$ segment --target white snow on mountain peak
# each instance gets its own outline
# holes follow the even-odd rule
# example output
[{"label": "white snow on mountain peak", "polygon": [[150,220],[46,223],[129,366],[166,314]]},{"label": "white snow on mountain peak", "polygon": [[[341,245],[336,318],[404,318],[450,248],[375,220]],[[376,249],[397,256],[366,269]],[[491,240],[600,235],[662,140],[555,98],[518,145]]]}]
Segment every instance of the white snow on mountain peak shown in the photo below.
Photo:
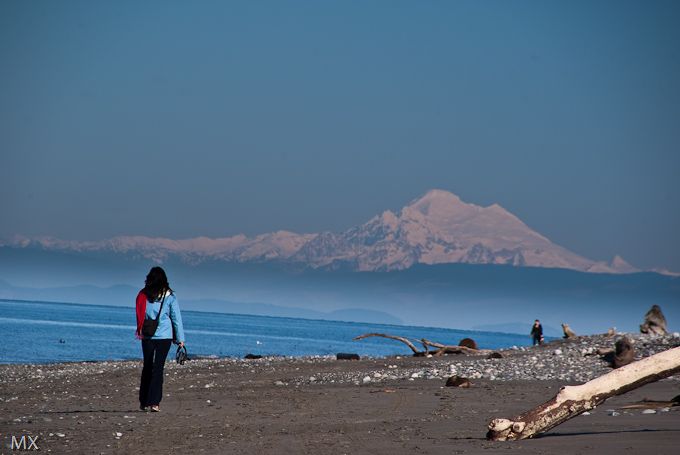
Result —
[{"label": "white snow on mountain peak", "polygon": [[550,243],[547,239],[531,229],[515,216],[497,204],[486,207],[465,203],[457,195],[441,190],[433,190],[401,210],[401,218],[405,223],[423,225],[430,235],[452,242],[456,240],[477,243],[488,244],[492,243],[499,248],[514,248],[525,242]]},{"label": "white snow on mountain peak", "polygon": [[454,215],[460,211],[467,211],[476,206],[462,202],[458,196],[452,193],[442,190],[435,189],[429,191],[421,197],[411,202],[406,208],[418,211],[426,216],[431,216]]},{"label": "white snow on mountain peak", "polygon": [[630,273],[639,272],[640,270],[636,268],[629,263],[620,256],[616,255],[609,264],[611,268],[619,272],[624,273]]},{"label": "white snow on mountain peak", "polygon": [[616,273],[630,273],[639,271],[617,255],[610,263],[592,261],[555,244],[529,227],[509,211],[497,204],[484,207],[464,202],[456,195],[445,190],[433,189],[416,199],[396,213],[388,210],[364,223],[341,233],[299,234],[284,230],[248,237],[242,234],[220,238],[199,237],[179,240],[138,236],[121,236],[102,241],[67,241],[46,237],[30,239],[16,236],[8,245],[20,248],[35,246],[51,250],[68,250],[80,252],[96,251],[135,255],[162,262],[172,255],[190,263],[197,263],[207,260],[243,262],[279,261],[300,263],[312,267],[348,267],[356,270],[369,271],[404,269],[418,263],[431,264],[450,263],[503,264],[519,266],[562,268],[591,272]]}]

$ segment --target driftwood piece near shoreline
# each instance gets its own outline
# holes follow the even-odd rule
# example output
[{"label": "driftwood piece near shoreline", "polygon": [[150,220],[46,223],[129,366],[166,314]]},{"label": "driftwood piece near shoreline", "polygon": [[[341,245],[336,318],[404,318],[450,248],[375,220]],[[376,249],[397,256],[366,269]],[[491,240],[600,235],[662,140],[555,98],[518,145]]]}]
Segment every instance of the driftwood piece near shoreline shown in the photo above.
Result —
[{"label": "driftwood piece near shoreline", "polygon": [[527,439],[546,431],[602,403],[610,397],[622,394],[647,384],[670,376],[680,372],[680,347],[676,347],[629,364],[581,385],[562,387],[558,394],[551,400],[537,407],[511,419],[493,419],[488,426],[487,439],[499,441]]},{"label": "driftwood piece near shoreline", "polygon": [[461,339],[458,344],[458,346],[462,346],[474,349],[479,349],[478,345],[477,344],[474,339],[465,337],[467,338],[465,338]]},{"label": "driftwood piece near shoreline", "polygon": [[360,356],[358,354],[354,353],[337,353],[336,355],[336,359],[339,360],[360,360]]},{"label": "driftwood piece near shoreline", "polygon": [[461,377],[459,376],[452,376],[447,379],[447,381],[444,386],[451,387],[466,388],[470,388],[472,385],[468,378]]},{"label": "driftwood piece near shoreline", "polygon": [[379,333],[366,333],[352,339],[356,341],[371,337],[382,337],[399,341],[407,345],[413,352],[415,356],[422,356],[430,354],[429,347],[436,348],[436,351],[432,352],[432,355],[439,356],[446,354],[487,354],[491,352],[490,350],[473,349],[463,346],[446,345],[425,339],[413,340],[414,341],[419,341],[423,346],[424,350],[419,350],[412,341],[405,337]]},{"label": "driftwood piece near shoreline", "polygon": [[644,323],[640,325],[640,332],[643,333],[655,335],[663,335],[667,333],[667,323],[659,305],[653,305],[649,311],[645,315]]},{"label": "driftwood piece near shoreline", "polygon": [[563,335],[564,333],[563,338],[568,339],[572,338],[576,338],[577,336],[570,327],[568,323],[562,323]]},{"label": "driftwood piece near shoreline", "polygon": [[635,358],[635,350],[632,342],[629,338],[624,336],[624,337],[616,341],[615,346],[615,350],[613,358],[611,361],[612,368],[619,368],[624,366],[633,362]]},{"label": "driftwood piece near shoreline", "polygon": [[423,352],[418,350],[412,342],[408,339],[404,337],[378,333],[369,333],[363,334],[352,339],[356,341],[364,339],[370,337],[382,337],[399,341],[405,344],[413,351],[414,355],[423,355]]},{"label": "driftwood piece near shoreline", "polygon": [[634,361],[635,355],[635,351],[633,343],[628,337],[625,336],[616,341],[615,348],[601,348],[584,354],[585,356],[594,355],[600,356],[607,363],[614,368],[619,368]]},{"label": "driftwood piece near shoreline", "polygon": [[451,345],[446,345],[425,339],[420,339],[427,352],[429,347],[437,348],[433,355],[438,356],[445,354],[481,354],[485,355],[491,353],[491,350],[481,349],[476,349],[464,346],[458,345],[455,346]]}]

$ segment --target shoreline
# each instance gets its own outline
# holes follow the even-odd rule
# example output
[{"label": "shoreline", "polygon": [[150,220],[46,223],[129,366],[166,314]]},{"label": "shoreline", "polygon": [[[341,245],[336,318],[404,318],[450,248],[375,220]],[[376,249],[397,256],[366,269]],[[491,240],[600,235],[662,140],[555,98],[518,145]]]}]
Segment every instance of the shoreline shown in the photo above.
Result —
[{"label": "shoreline", "polygon": [[[680,374],[611,399],[589,414],[574,418],[534,440],[507,442],[485,441],[486,424],[493,418],[510,417],[550,399],[562,385],[577,384],[612,370],[598,356],[586,355],[593,347],[612,346],[617,337],[591,336],[555,342],[536,347],[501,350],[505,358],[489,359],[484,356],[413,357],[409,355],[348,361],[330,357],[266,357],[254,360],[231,358],[197,359],[178,366],[173,359],[166,363],[164,394],[160,414],[139,412],[136,394],[142,360],[61,363],[41,365],[19,364],[0,364],[0,441],[5,453],[10,452],[11,436],[30,435],[38,438],[39,449],[52,453],[128,453],[153,446],[153,452],[182,453],[342,453],[379,454],[508,452],[570,454],[592,451],[595,446],[604,454],[626,449],[636,453],[675,453],[680,432],[680,407],[622,409],[624,405],[647,399],[665,403],[680,393]],[[680,338],[633,335],[638,357],[680,345]],[[446,379],[454,373],[471,379],[471,388],[445,387]]]},{"label": "shoreline", "polygon": [[[497,352],[511,358],[516,356],[533,352],[540,354],[545,354],[546,350],[553,349],[552,355],[556,355],[554,350],[566,347],[571,350],[567,354],[584,356],[591,355],[599,348],[613,347],[616,340],[625,336],[632,340],[636,347],[636,360],[673,347],[680,346],[680,333],[669,333],[665,335],[653,335],[623,332],[618,332],[613,335],[602,334],[578,336],[570,339],[560,338],[549,338],[543,345],[515,346],[497,349],[479,348],[483,350]],[[0,369],[15,366],[47,366],[136,362],[141,360],[141,352],[139,357],[129,357],[117,359],[95,359],[36,362],[15,362],[3,363],[0,359]],[[285,355],[271,354],[262,354],[260,358],[268,361],[285,360],[306,360],[319,359],[336,361],[336,354]],[[226,356],[199,354],[193,355],[190,351],[188,360],[192,362],[201,360],[222,361],[238,361],[251,362],[258,359],[248,359],[243,356]],[[429,358],[455,360],[484,360],[487,355],[481,354],[449,354],[439,357],[427,355],[421,358]],[[360,356],[361,360],[385,360],[415,357],[405,347],[403,354],[394,354],[381,356],[365,355]],[[173,351],[177,347],[173,344],[169,352],[166,365],[174,361]],[[403,346],[400,342],[394,341],[394,346]],[[429,351],[434,355],[436,348]]]}]

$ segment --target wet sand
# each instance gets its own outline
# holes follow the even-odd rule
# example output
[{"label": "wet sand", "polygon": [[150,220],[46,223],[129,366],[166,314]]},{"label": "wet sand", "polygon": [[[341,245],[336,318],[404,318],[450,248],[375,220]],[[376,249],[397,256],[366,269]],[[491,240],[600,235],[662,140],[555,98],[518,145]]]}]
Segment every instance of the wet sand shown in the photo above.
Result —
[{"label": "wet sand", "polygon": [[[3,453],[10,453],[11,436],[31,435],[43,453],[130,453],[361,454],[465,453],[575,454],[582,453],[676,454],[680,443],[680,406],[645,414],[639,409],[610,411],[643,398],[667,402],[680,393],[679,376],[642,387],[623,396],[613,398],[588,415],[579,416],[551,430],[540,438],[515,442],[491,442],[485,440],[486,425],[491,418],[512,416],[550,399],[565,381],[474,379],[471,389],[445,387],[442,377],[418,373],[431,369],[434,361],[444,369],[449,362],[461,362],[460,355],[442,359],[415,358],[411,357],[346,361],[327,359],[194,360],[182,366],[168,361],[161,413],[145,413],[138,410],[137,393],[141,361],[59,364],[34,366],[0,365],[0,439]],[[522,356],[498,361],[522,363]],[[373,380],[375,372],[383,372],[383,378]],[[385,371],[396,373],[391,377],[384,376]]]}]

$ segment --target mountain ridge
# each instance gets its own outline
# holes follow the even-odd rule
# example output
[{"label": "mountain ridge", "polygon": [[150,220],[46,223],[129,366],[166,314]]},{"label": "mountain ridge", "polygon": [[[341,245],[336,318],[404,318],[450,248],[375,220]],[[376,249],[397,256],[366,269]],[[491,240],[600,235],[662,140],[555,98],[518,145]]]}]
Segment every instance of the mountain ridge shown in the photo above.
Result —
[{"label": "mountain ridge", "polygon": [[229,262],[278,262],[293,263],[314,268],[348,268],[359,271],[386,271],[407,269],[415,264],[467,263],[472,264],[502,264],[523,267],[562,268],[594,273],[633,273],[641,271],[617,255],[609,263],[588,259],[551,242],[548,238],[530,228],[519,218],[498,204],[494,204],[484,207],[462,201],[456,194],[440,189],[434,189],[413,200],[396,213],[387,210],[365,222],[339,233],[328,232],[300,234],[283,230],[248,237],[242,234],[220,238],[199,237],[179,240],[140,236],[121,236],[99,241],[70,241],[47,237],[30,238],[18,236],[0,245],[18,248],[37,247],[42,249],[83,253],[91,252],[130,255],[162,263],[171,257],[177,257],[189,264],[198,264],[208,259]]}]

